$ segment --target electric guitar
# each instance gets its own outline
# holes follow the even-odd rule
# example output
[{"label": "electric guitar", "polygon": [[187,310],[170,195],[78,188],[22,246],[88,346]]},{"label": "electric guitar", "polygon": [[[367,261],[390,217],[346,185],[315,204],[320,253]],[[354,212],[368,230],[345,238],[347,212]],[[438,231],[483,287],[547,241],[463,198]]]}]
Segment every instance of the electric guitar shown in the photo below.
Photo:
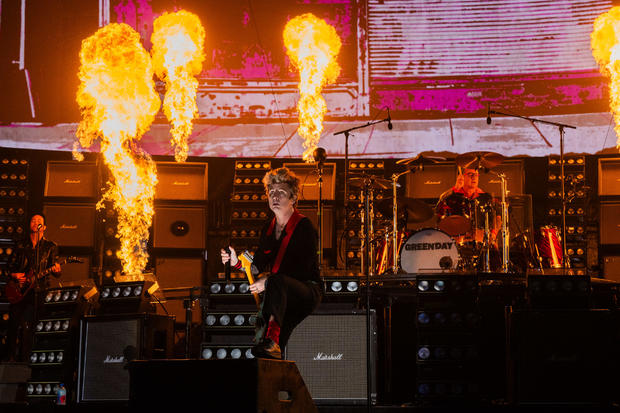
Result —
[{"label": "electric guitar", "polygon": [[[5,287],[5,294],[10,304],[16,304],[23,300],[24,298],[36,284],[38,280],[47,276],[51,273],[54,266],[52,266],[37,274],[30,272],[26,275],[26,280],[22,286],[16,279],[12,278],[8,281]],[[70,256],[59,262],[61,266],[68,263],[82,263],[83,261],[74,256]]]},{"label": "electric guitar", "polygon": [[[241,262],[247,277],[249,283],[252,284],[255,282],[254,277],[251,270],[251,266],[253,262],[253,256],[247,250],[237,257]],[[255,301],[258,308],[260,308],[260,298],[258,293],[252,293]]]}]

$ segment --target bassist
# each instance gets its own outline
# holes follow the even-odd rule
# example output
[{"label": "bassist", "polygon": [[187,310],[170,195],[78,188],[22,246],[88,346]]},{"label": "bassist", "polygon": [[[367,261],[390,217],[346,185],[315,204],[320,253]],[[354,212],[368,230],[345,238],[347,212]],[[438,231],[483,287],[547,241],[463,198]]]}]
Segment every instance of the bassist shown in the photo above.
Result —
[{"label": "bassist", "polygon": [[31,280],[36,283],[21,301],[11,305],[10,310],[9,326],[7,335],[9,360],[26,361],[31,345],[33,324],[36,319],[36,300],[37,292],[46,289],[49,285],[48,276],[37,280],[35,275],[51,267],[51,275],[58,278],[61,274],[61,269],[58,263],[58,248],[55,243],[45,238],[44,233],[46,228],[45,217],[42,213],[35,213],[31,218],[29,225],[29,237],[19,245],[9,265],[13,277],[23,289],[27,288]]}]

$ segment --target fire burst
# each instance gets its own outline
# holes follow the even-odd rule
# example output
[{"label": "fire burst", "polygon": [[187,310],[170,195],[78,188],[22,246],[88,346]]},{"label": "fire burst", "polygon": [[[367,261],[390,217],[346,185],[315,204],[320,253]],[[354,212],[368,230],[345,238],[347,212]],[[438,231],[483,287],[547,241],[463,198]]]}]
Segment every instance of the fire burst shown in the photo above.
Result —
[{"label": "fire burst", "polygon": [[618,137],[617,143],[617,147],[620,148],[620,44],[620,7],[614,7],[607,12],[599,16],[594,23],[594,29],[591,35],[591,46],[593,55],[599,66],[602,73],[610,78],[610,108],[613,114],[615,122],[615,130]]},{"label": "fire burst", "polygon": [[151,40],[153,44],[152,53],[153,63],[157,76],[166,82],[166,90],[163,107],[165,115],[172,124],[171,133],[171,143],[175,152],[175,158],[178,163],[187,160],[188,148],[187,139],[192,131],[192,121],[197,115],[196,95],[199,81],[194,77],[202,71],[202,63],[205,59],[203,51],[205,32],[198,17],[195,14],[182,10],[171,14],[165,13],[154,21],[154,28]]},{"label": "fire burst", "polygon": [[118,214],[118,224],[117,233],[121,246],[117,253],[126,275],[138,275],[146,266],[148,257],[145,244],[149,237],[149,229],[152,223],[154,190],[157,182],[156,167],[149,155],[138,148],[137,142],[150,126],[160,106],[160,101],[154,87],[152,63],[148,52],[141,46],[139,34],[126,24],[110,24],[83,41],[80,53],[79,86],[77,100],[82,112],[82,118],[76,133],[82,147],[88,147],[97,139],[101,139],[101,151],[112,175],[107,189],[98,205],[100,209],[105,200],[111,201]]},{"label": "fire burst", "polygon": [[318,144],[323,128],[323,120],[326,110],[326,103],[321,94],[323,86],[334,82],[340,72],[340,65],[335,61],[341,47],[341,41],[334,27],[310,13],[294,18],[286,24],[283,34],[284,42],[287,49],[287,54],[300,73],[300,81],[298,86],[300,93],[300,99],[297,106],[300,124],[298,130],[299,135],[304,139],[304,147],[303,160],[311,161],[313,152]]}]

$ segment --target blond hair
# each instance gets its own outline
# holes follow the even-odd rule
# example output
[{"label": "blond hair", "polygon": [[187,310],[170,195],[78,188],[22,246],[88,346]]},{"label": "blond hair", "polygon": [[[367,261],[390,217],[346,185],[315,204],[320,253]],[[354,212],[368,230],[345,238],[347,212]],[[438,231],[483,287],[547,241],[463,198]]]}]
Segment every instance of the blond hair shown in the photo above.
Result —
[{"label": "blond hair", "polygon": [[266,173],[262,181],[266,190],[267,194],[271,188],[275,184],[286,184],[293,198],[296,200],[298,196],[299,190],[300,181],[298,177],[291,171],[287,167],[283,167],[276,169],[272,170]]}]

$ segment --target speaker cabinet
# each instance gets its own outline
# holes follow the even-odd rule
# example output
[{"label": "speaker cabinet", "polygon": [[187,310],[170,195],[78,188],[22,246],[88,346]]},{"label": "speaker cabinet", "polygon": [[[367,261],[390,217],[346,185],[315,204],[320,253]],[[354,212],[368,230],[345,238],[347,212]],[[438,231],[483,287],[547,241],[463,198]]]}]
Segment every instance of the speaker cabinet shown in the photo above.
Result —
[{"label": "speaker cabinet", "polygon": [[174,162],[157,162],[158,183],[155,192],[155,200],[162,200],[200,201],[204,201],[208,199],[208,165],[205,163],[185,163],[181,164]]},{"label": "speaker cabinet", "polygon": [[536,403],[608,403],[618,398],[617,390],[620,384],[618,379],[620,338],[617,333],[620,327],[620,319],[617,311],[607,310],[585,310],[565,310],[515,311],[508,314],[509,399],[519,404]]},{"label": "speaker cabinet", "polygon": [[90,198],[95,198],[98,196],[97,183],[97,165],[93,162],[61,161],[48,161],[47,168],[44,195],[48,197]]},{"label": "speaker cabinet", "polygon": [[129,363],[130,381],[130,408],[137,409],[151,408],[155,411],[160,411],[162,406],[174,406],[177,410],[182,407],[192,411],[198,406],[203,406],[202,410],[210,412],[225,412],[316,413],[317,409],[294,362],[288,361],[260,359],[227,359],[225,360],[159,360],[137,361]]},{"label": "speaker cabinet", "polygon": [[533,224],[532,201],[532,197],[529,195],[514,196],[508,197],[509,213],[509,228],[511,239],[527,230],[532,237],[533,233]]},{"label": "speaker cabinet", "polygon": [[157,207],[155,211],[153,226],[154,230],[153,235],[153,247],[158,248],[197,249],[205,249],[206,225],[206,211],[204,208],[192,207]]},{"label": "speaker cabinet", "polygon": [[[50,277],[50,281],[52,282],[52,287],[55,282],[58,282],[63,285],[69,283],[79,283],[87,279],[91,278],[91,273],[90,273],[92,256],[88,255],[79,255],[75,256],[82,262],[78,263],[71,263],[65,264],[62,268],[62,275],[58,280],[54,277]],[[60,260],[64,259],[71,254],[60,254]]]},{"label": "speaker cabinet", "polygon": [[[164,291],[165,300],[164,304],[167,311],[170,315],[175,315],[177,323],[185,323],[186,319],[185,314],[184,299],[189,299],[189,292],[192,287],[199,287],[203,285],[203,275],[204,261],[202,257],[191,257],[187,258],[179,257],[157,257],[155,260],[155,272],[160,288]],[[201,310],[198,305],[194,305],[192,313],[192,321],[195,323],[201,323]],[[161,305],[156,305],[157,314],[166,314]]]},{"label": "speaker cabinet", "polygon": [[[300,180],[300,191],[298,199],[301,201],[308,200],[319,200],[318,176],[316,164],[294,163],[284,163],[283,166],[295,173]],[[335,200],[335,195],[336,163],[325,163],[323,173],[322,200]]]},{"label": "speaker cabinet", "polygon": [[598,192],[599,196],[616,196],[620,195],[620,158],[600,158],[598,161]]},{"label": "speaker cabinet", "polygon": [[620,202],[606,202],[608,203],[601,202],[600,209],[600,244],[620,244]]},{"label": "speaker cabinet", "polygon": [[482,169],[480,172],[479,183],[479,187],[488,193],[496,197],[501,197],[501,181],[497,174],[502,173],[506,176],[507,187],[510,196],[520,195],[524,193],[524,176],[523,161],[519,160],[510,160],[494,167],[491,172],[485,173]]},{"label": "speaker cabinet", "polygon": [[[362,404],[367,402],[367,367],[366,313],[342,313],[340,314],[314,314],[307,317],[294,329],[286,348],[286,358],[295,361],[312,397],[317,404]],[[373,310],[371,323],[372,335],[370,354],[372,358],[373,370],[377,371],[374,358],[376,353],[375,314]],[[372,399],[376,400],[375,377],[372,377]]]},{"label": "speaker cabinet", "polygon": [[87,204],[45,204],[43,210],[46,217],[46,237],[55,242],[61,247],[93,247],[94,243],[96,214],[95,205]]},{"label": "speaker cabinet", "polygon": [[[334,221],[334,212],[333,208],[324,205],[323,210],[323,229],[322,240],[324,249],[328,249],[333,247]],[[317,232],[317,236],[319,231],[318,226],[318,218],[316,206],[312,207],[305,205],[298,207],[299,212],[303,215],[309,218]]]},{"label": "speaker cabinet", "polygon": [[113,401],[129,401],[129,373],[127,369],[127,363],[135,359],[167,358],[172,355],[173,333],[173,318],[144,313],[140,314],[116,316],[87,316],[81,321],[80,330],[80,354],[78,374],[78,403]]},{"label": "speaker cabinet", "polygon": [[620,256],[615,255],[603,256],[603,270],[604,278],[618,282],[620,282]]},{"label": "speaker cabinet", "polygon": [[406,189],[406,196],[412,198],[420,198],[424,199],[439,198],[442,193],[453,187],[456,181],[457,170],[454,163],[442,163],[440,164],[426,165],[423,170],[407,174]]}]

